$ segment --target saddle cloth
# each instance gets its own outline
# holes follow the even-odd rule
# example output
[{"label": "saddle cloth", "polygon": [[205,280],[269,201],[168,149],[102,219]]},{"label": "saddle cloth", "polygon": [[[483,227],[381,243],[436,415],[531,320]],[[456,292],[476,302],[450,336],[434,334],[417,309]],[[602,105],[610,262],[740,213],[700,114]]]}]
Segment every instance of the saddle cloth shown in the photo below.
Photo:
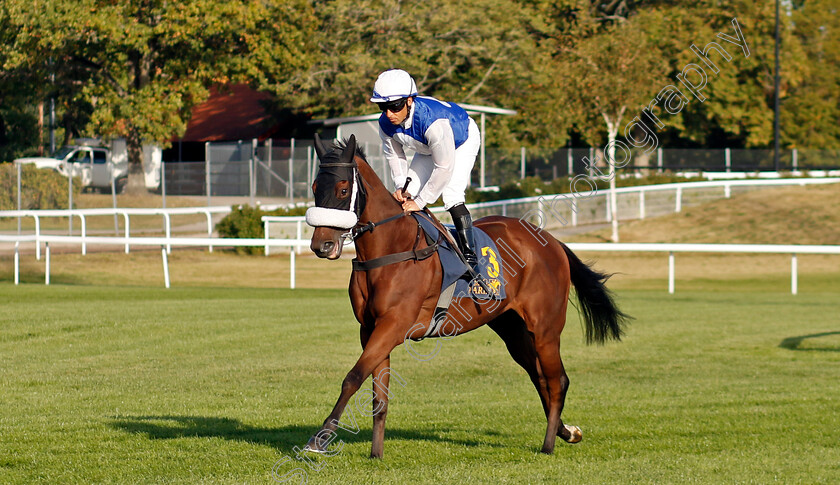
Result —
[{"label": "saddle cloth", "polygon": [[[482,300],[493,299],[502,301],[505,297],[503,261],[495,243],[485,232],[478,228],[474,228],[477,256],[479,260],[480,273],[484,280],[493,291],[493,294],[488,296],[485,290],[477,283],[471,280],[467,267],[460,259],[455,249],[443,238],[438,252],[443,272],[441,291],[446,291],[454,284],[454,296],[468,296]],[[424,214],[413,214],[425,232],[433,239],[437,239],[440,231]],[[454,226],[445,225],[454,240],[458,240]]]}]

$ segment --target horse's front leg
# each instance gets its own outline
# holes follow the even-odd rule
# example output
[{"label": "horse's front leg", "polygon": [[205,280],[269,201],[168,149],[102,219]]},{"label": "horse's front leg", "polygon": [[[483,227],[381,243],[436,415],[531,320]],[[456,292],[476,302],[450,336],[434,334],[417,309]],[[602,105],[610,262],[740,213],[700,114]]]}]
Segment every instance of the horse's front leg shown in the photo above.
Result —
[{"label": "horse's front leg", "polygon": [[[378,324],[372,333],[360,357],[343,381],[340,395],[332,411],[323,424],[319,432],[314,435],[306,445],[305,450],[317,452],[325,452],[327,441],[336,429],[345,408],[353,395],[357,392],[361,385],[388,356],[393,349],[403,341],[404,333],[395,325]],[[384,419],[381,424],[384,428]]]},{"label": "horse's front leg", "polygon": [[371,453],[370,458],[382,458],[384,451],[385,422],[387,414],[389,398],[390,364],[390,357],[388,356],[375,369],[373,375],[373,400],[372,404],[373,424]]}]

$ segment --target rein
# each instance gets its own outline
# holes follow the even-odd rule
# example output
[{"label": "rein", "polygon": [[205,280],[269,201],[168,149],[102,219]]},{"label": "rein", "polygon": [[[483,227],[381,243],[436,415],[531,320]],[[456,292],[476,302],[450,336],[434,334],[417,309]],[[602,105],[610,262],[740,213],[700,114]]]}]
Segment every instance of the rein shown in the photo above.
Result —
[{"label": "rein", "polygon": [[[422,230],[418,220],[417,225],[417,233],[412,250],[395,253],[365,261],[361,261],[354,258],[352,264],[354,271],[365,271],[400,262],[412,260],[417,261],[425,260],[437,252],[441,242],[441,234],[436,241]],[[366,191],[363,185],[367,183],[357,170],[357,165],[355,161],[324,162],[320,166],[324,168],[352,168],[354,181],[350,209],[358,219],[366,204]],[[341,235],[342,244],[347,239],[354,241],[367,232],[373,232],[376,227],[380,226],[407,216],[407,212],[400,213],[377,222],[370,221],[364,224],[358,223],[347,232]],[[427,246],[418,250],[421,235],[425,235]]]},{"label": "rein", "polygon": [[363,234],[368,231],[372,232],[376,227],[403,217],[409,214],[405,212],[401,212],[401,213],[387,218],[377,222],[372,221],[362,225],[352,228],[350,232],[346,233],[343,237],[349,237],[352,242]]}]

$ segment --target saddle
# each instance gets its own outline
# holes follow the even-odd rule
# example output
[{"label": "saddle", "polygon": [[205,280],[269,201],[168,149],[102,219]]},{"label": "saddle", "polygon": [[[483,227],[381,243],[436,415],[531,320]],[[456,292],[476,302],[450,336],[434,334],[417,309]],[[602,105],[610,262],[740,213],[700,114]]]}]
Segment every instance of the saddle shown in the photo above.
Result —
[{"label": "saddle", "polygon": [[[452,225],[437,224],[427,215],[421,212],[416,212],[412,214],[421,226],[423,232],[439,242],[438,252],[443,272],[440,295],[430,324],[422,338],[436,335],[441,325],[445,320],[454,298],[470,298],[483,301],[505,299],[504,268],[501,255],[494,241],[481,229],[473,227],[480,270],[479,276],[484,282],[479,282],[477,278],[473,278],[456,245],[451,243],[455,237],[455,229]],[[441,237],[439,225],[450,232],[450,237]],[[488,286],[491,291],[487,292]]]}]

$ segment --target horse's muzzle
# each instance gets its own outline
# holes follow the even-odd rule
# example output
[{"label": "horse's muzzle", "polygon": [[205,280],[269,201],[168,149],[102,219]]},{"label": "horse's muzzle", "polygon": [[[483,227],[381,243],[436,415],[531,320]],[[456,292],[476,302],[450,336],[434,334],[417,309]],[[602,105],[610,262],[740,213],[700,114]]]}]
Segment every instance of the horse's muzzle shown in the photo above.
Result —
[{"label": "horse's muzzle", "polygon": [[320,242],[313,240],[310,247],[313,252],[320,258],[324,258],[332,260],[338,259],[341,255],[342,245],[332,240],[324,240]]}]

